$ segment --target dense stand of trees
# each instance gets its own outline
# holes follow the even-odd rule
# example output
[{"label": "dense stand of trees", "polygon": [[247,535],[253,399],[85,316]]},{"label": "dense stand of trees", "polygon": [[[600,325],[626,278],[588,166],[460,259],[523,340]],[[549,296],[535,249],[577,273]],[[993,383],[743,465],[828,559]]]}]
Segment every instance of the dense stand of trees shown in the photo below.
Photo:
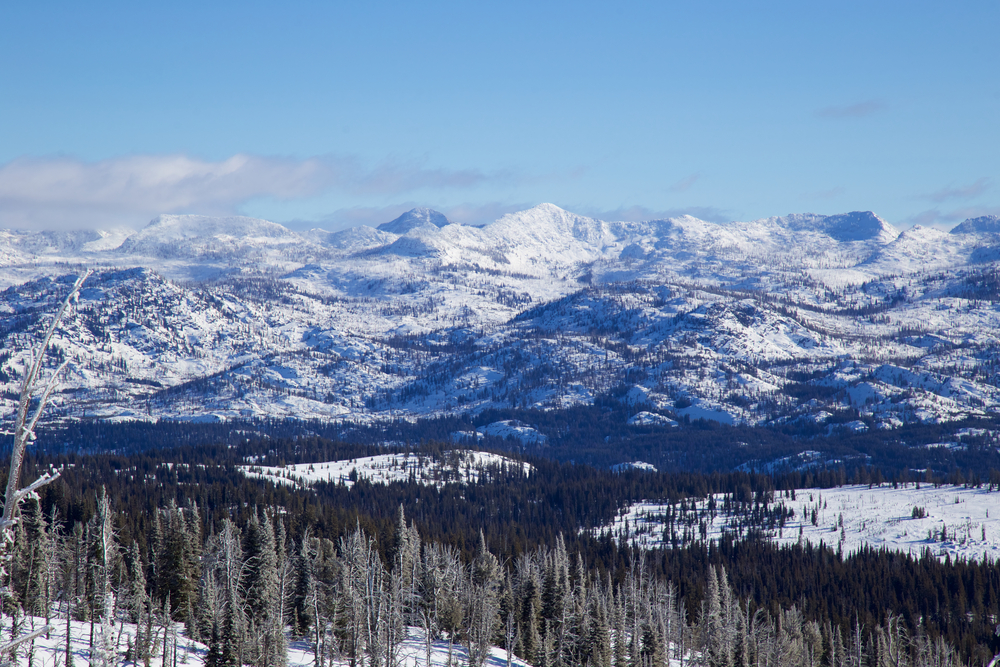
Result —
[{"label": "dense stand of trees", "polygon": [[[24,612],[90,622],[91,658],[97,664],[113,664],[120,659],[147,663],[153,654],[169,656],[178,644],[172,621],[184,623],[186,636],[209,644],[206,665],[278,667],[286,663],[287,636],[306,638],[315,652],[317,666],[343,659],[353,666],[388,667],[399,663],[398,651],[407,626],[423,628],[427,642],[427,663],[434,639],[464,646],[469,667],[482,666],[493,644],[539,666],[655,667],[677,659],[683,664],[721,666],[946,666],[963,664],[958,650],[924,625],[889,612],[879,624],[864,624],[859,616],[842,623],[813,619],[801,606],[815,603],[811,598],[786,605],[739,594],[724,566],[710,565],[705,569],[700,598],[693,608],[674,582],[659,575],[644,554],[635,554],[619,577],[594,567],[581,552],[571,553],[563,539],[502,561],[492,553],[482,532],[468,560],[450,545],[424,541],[401,507],[382,547],[358,525],[335,541],[313,535],[307,527],[297,539],[289,536],[283,512],[255,507],[242,525],[224,518],[218,531],[206,531],[197,503],[167,505],[155,512],[155,533],[147,551],[114,537],[109,497],[102,493],[90,520],[59,531],[57,515],[47,519],[37,498],[26,504],[16,543],[10,585],[19,608],[3,610],[15,617]],[[116,623],[135,623],[139,632],[122,647]],[[988,656],[983,653],[971,656],[976,664]],[[447,663],[457,664],[450,649]]]},{"label": "dense stand of trees", "polygon": [[[843,470],[773,477],[743,473],[687,474],[612,472],[530,458],[536,472],[525,477],[517,466],[484,471],[483,484],[434,488],[411,482],[377,485],[361,480],[353,488],[321,483],[310,491],[248,479],[234,468],[248,460],[264,465],[352,458],[385,451],[316,437],[243,439],[225,444],[145,450],[131,454],[59,454],[29,457],[24,471],[33,477],[53,464],[62,467],[62,478],[25,506],[14,573],[20,608],[35,613],[66,613],[93,621],[95,646],[100,644],[105,591],[112,588],[118,609],[142,627],[134,652],[171,643],[166,617],[184,621],[190,635],[213,645],[213,660],[258,662],[281,654],[286,627],[320,647],[326,657],[362,645],[368,665],[373,645],[385,665],[401,624],[429,627],[434,635],[470,644],[467,614],[491,615],[491,605],[469,611],[468,604],[497,601],[492,643],[511,647],[537,664],[554,664],[538,646],[580,635],[580,627],[563,636],[545,604],[544,583],[555,575],[545,563],[564,551],[574,592],[579,580],[590,598],[572,603],[589,612],[582,624],[602,647],[604,622],[629,657],[632,629],[616,636],[614,618],[630,587],[647,592],[672,586],[672,611],[692,628],[671,640],[704,649],[703,607],[714,596],[712,580],[725,571],[725,583],[741,612],[727,620],[777,640],[793,621],[818,627],[822,652],[807,652],[817,665],[830,663],[854,632],[866,656],[878,651],[878,632],[905,638],[908,652],[952,651],[955,657],[980,665],[1000,647],[993,632],[1000,593],[1000,573],[995,563],[945,562],[873,550],[845,558],[830,549],[801,546],[780,549],[762,540],[694,541],[644,554],[586,529],[605,524],[627,503],[651,497],[678,502],[724,492],[730,502],[758,508],[782,488],[849,481]],[[448,592],[469,578],[474,563],[492,573],[494,560],[500,572],[489,582],[480,574],[475,595],[453,592],[424,603],[423,577],[429,576]],[[344,605],[372,599],[375,609],[355,607],[352,622],[377,635],[345,635]],[[561,664],[576,664],[590,650],[573,643]],[[110,524],[115,549],[95,542]],[[658,623],[650,622],[650,647],[663,640]],[[266,602],[288,594],[294,602],[275,608]],[[345,562],[356,573],[349,588],[344,580]],[[862,470],[866,482],[875,483],[881,472]],[[538,586],[539,600],[533,604],[525,586]],[[438,445],[427,445],[425,455],[443,455]],[[40,571],[62,573],[40,581]],[[666,619],[663,610],[642,612]],[[442,572],[427,575],[428,562]],[[525,613],[525,599],[537,609]],[[637,571],[648,581],[634,582]],[[538,618],[537,628],[523,618]]]}]

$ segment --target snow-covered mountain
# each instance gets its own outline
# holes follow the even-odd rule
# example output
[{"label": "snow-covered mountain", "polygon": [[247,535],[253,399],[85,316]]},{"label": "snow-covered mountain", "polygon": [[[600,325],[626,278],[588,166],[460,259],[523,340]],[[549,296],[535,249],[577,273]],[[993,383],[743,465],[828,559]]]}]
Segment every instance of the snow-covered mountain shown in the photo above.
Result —
[{"label": "snow-covered mountain", "polygon": [[686,217],[639,222],[601,221],[544,204],[479,227],[458,224],[429,209],[415,209],[386,224],[331,233],[319,229],[299,234],[270,221],[239,217],[162,215],[137,232],[0,233],[0,382],[6,414],[31,345],[75,274],[89,266],[96,270],[55,344],[54,356],[70,360],[55,414],[68,418],[149,419],[220,419],[265,416],[365,421],[439,415],[497,407],[567,407],[610,394],[669,420],[706,418],[729,423],[763,424],[805,420],[821,429],[837,429],[847,413],[866,428],[890,428],[912,421],[945,421],[994,415],[1000,403],[1000,270],[1000,223],[990,217],[965,221],[949,234],[920,226],[901,232],[869,211],[830,216],[803,214],[723,224]]},{"label": "snow-covered mountain", "polygon": [[404,234],[416,228],[428,225],[439,228],[452,224],[445,215],[441,213],[428,208],[415,208],[404,213],[392,221],[380,224],[377,229],[396,234]]}]

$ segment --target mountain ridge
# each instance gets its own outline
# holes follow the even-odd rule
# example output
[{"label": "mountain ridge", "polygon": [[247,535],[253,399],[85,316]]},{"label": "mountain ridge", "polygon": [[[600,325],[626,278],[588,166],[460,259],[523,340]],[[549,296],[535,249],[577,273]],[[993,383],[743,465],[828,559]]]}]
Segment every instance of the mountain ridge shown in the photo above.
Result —
[{"label": "mountain ridge", "polygon": [[[401,234],[364,226],[338,232],[294,232],[276,223],[247,217],[161,216],[114,247],[117,237],[81,233],[55,239],[14,232],[0,233],[0,278],[7,287],[0,295],[0,387],[11,394],[40,321],[58,299],[67,275],[86,265],[96,269],[56,345],[71,362],[55,415],[63,419],[222,419],[267,416],[367,422],[400,417],[411,419],[513,407],[556,409],[613,397],[679,422],[686,417],[749,425],[812,424],[811,428],[835,428],[829,420],[848,412],[871,428],[895,428],[905,423],[989,418],[1000,411],[1000,378],[993,369],[1000,352],[1000,242],[976,221],[962,234],[917,227],[900,232],[870,211],[835,215],[801,214],[720,225],[689,216],[637,222],[597,220],[544,203],[482,226],[419,224]],[[9,415],[14,407],[4,398],[0,410]]]}]

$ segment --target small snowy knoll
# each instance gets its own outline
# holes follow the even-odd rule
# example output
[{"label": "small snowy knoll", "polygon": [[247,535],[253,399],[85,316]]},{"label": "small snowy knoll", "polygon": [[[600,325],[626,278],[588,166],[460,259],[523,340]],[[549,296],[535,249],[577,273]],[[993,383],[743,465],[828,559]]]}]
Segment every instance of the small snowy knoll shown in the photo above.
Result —
[{"label": "small snowy knoll", "polygon": [[252,465],[242,466],[241,471],[249,477],[306,487],[318,482],[328,482],[351,487],[358,479],[365,479],[372,483],[383,484],[413,480],[422,484],[440,486],[451,482],[464,484],[477,483],[485,469],[491,466],[502,466],[512,470],[521,469],[524,475],[529,475],[533,469],[530,464],[522,463],[498,454],[467,450],[452,450],[438,458],[420,454],[390,454],[327,462],[292,464],[281,467],[272,467]]},{"label": "small snowy knoll", "polygon": [[479,427],[475,431],[485,436],[491,436],[506,439],[508,438],[520,441],[523,445],[543,445],[547,440],[548,437],[531,427],[521,423],[516,420],[503,420]]},{"label": "small snowy knoll", "polygon": [[627,420],[627,424],[631,426],[658,426],[677,427],[679,422],[659,414],[646,411],[642,411],[634,415]]}]

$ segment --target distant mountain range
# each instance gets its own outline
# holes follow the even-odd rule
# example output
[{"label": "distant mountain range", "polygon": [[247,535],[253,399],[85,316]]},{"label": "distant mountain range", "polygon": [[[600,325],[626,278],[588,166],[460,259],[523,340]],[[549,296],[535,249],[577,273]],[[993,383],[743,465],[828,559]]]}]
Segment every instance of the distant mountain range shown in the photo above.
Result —
[{"label": "distant mountain range", "polygon": [[989,216],[964,221],[950,232],[916,226],[901,232],[869,211],[829,216],[804,214],[719,224],[688,216],[640,222],[602,221],[543,204],[478,227],[457,224],[431,209],[415,209],[377,227],[297,233],[273,222],[245,217],[162,215],[138,232],[0,232],[0,381],[3,412],[12,415],[17,381],[31,345],[74,275],[88,266],[96,270],[55,344],[55,356],[71,360],[53,414],[66,419],[220,419],[261,416],[360,421],[431,416],[498,407],[561,408],[610,396],[671,422],[702,418],[755,425],[806,423],[823,433],[843,429],[891,429],[909,422],[944,422],[995,415],[1000,405],[1000,271],[1000,218]]}]

